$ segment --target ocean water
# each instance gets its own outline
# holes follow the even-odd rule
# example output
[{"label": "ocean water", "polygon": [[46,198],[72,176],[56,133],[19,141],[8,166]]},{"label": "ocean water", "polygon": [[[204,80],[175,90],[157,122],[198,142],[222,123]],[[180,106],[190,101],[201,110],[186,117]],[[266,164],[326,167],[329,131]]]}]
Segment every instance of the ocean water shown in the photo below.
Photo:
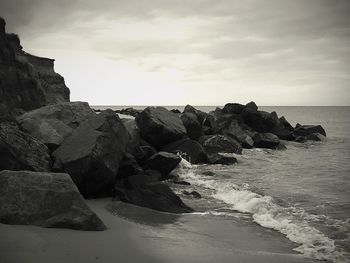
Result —
[{"label": "ocean water", "polygon": [[[228,166],[216,165],[192,165],[183,160],[180,166],[175,172],[183,179],[191,183],[191,188],[197,191],[202,195],[201,199],[190,204],[197,210],[198,216],[205,215],[210,215],[214,217],[239,217],[243,220],[264,228],[275,230],[295,244],[294,250],[307,258],[319,260],[326,262],[350,262],[350,107],[260,107],[260,109],[271,112],[276,111],[279,116],[284,116],[294,125],[298,122],[302,124],[321,124],[327,132],[327,140],[323,142],[309,142],[302,144],[291,142],[286,142],[287,150],[281,151],[254,149],[244,150],[242,155],[234,155],[238,160],[237,164]],[[216,107],[196,107],[207,112]],[[174,190],[181,194],[182,186],[175,186]],[[190,201],[187,197],[181,196],[186,201]],[[168,108],[184,109],[176,106]],[[208,172],[215,173],[208,177]],[[112,107],[118,109],[124,107]]]}]

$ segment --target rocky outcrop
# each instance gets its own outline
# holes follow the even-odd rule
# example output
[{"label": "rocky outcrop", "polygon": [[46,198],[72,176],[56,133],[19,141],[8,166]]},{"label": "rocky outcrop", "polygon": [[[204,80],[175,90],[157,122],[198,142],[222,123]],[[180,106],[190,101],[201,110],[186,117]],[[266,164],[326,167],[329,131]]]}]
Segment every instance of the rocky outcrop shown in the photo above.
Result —
[{"label": "rocky outcrop", "polygon": [[318,133],[324,136],[326,136],[326,132],[325,131],[321,125],[297,125],[294,130],[293,133],[294,136],[307,136],[314,133]]},{"label": "rocky outcrop", "polygon": [[56,171],[64,171],[70,175],[82,194],[87,197],[92,197],[102,195],[108,195],[112,189],[114,181],[117,175],[121,160],[126,150],[127,139],[127,132],[119,117],[112,110],[107,110],[95,116],[82,124],[67,138],[63,142],[53,153],[54,162],[53,169]]},{"label": "rocky outcrop", "polygon": [[133,119],[122,119],[122,121],[127,131],[128,135],[127,152],[134,154],[135,154],[139,147],[141,142],[140,131],[135,120]]},{"label": "rocky outcrop", "polygon": [[208,162],[207,161],[207,155],[204,150],[201,144],[196,141],[186,138],[174,142],[167,145],[162,148],[162,151],[169,152],[181,155],[182,157],[193,164],[204,163]]},{"label": "rocky outcrop", "polygon": [[194,113],[187,112],[182,114],[181,113],[180,117],[186,129],[187,136],[191,139],[196,140],[203,135],[202,128],[202,127],[197,117]]},{"label": "rocky outcrop", "polygon": [[31,55],[23,51],[18,35],[5,33],[5,21],[0,18],[0,97],[0,111],[1,115],[17,115],[24,111],[31,110],[46,105],[60,102],[69,101],[69,90],[66,86],[63,78],[59,74],[55,73],[53,68],[54,60]]},{"label": "rocky outcrop", "polygon": [[29,135],[21,131],[15,124],[7,123],[0,123],[0,170],[19,170],[42,171],[50,171],[51,167],[51,160],[48,149],[43,143]]},{"label": "rocky outcrop", "polygon": [[181,157],[175,154],[170,153],[166,152],[158,152],[152,156],[146,161],[145,165],[145,169],[149,169],[158,171],[162,174],[162,179],[167,179],[169,174],[181,161]]},{"label": "rocky outcrop", "polygon": [[254,146],[258,148],[268,148],[273,149],[279,146],[280,142],[279,138],[275,135],[271,133],[257,133],[253,138],[254,142]]},{"label": "rocky outcrop", "polygon": [[160,148],[160,147],[177,140],[185,136],[186,130],[181,120],[178,115],[162,107],[148,107],[136,117],[136,122],[140,130],[141,137],[148,142],[154,146]]},{"label": "rocky outcrop", "polygon": [[115,190],[115,194],[116,200],[118,200],[129,203],[139,206],[150,208],[156,210],[165,212],[178,213],[183,213],[192,212],[193,210],[189,207],[183,203],[183,202],[167,185],[157,181],[146,175],[134,175],[136,176],[131,176],[116,182]]},{"label": "rocky outcrop", "polygon": [[45,106],[28,112],[16,118],[22,130],[30,134],[44,143],[52,150],[56,149],[73,131],[76,128],[83,122],[96,115],[86,102],[66,102]]},{"label": "rocky outcrop", "polygon": [[67,228],[79,230],[105,230],[106,228],[102,221],[89,208],[68,174],[21,171],[9,171],[5,170],[0,172],[0,223],[11,224],[33,225],[45,227],[63,228]]},{"label": "rocky outcrop", "polygon": [[234,153],[241,154],[242,150],[242,148],[240,144],[236,141],[223,135],[207,135],[209,136],[204,136],[200,138],[199,142],[203,145],[204,150],[209,154],[218,153]]}]

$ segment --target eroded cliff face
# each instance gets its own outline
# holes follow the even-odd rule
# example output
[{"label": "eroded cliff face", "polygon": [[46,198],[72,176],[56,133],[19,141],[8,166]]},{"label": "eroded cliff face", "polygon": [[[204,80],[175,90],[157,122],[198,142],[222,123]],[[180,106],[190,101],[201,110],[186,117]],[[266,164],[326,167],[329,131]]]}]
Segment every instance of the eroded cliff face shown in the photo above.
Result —
[{"label": "eroded cliff face", "polygon": [[69,101],[70,90],[65,86],[64,78],[54,71],[54,60],[31,55],[23,51],[18,35],[12,34],[8,34],[5,30],[5,23],[4,19],[0,18],[0,119],[9,116],[15,116],[25,111],[34,109],[46,105],[60,102]]}]

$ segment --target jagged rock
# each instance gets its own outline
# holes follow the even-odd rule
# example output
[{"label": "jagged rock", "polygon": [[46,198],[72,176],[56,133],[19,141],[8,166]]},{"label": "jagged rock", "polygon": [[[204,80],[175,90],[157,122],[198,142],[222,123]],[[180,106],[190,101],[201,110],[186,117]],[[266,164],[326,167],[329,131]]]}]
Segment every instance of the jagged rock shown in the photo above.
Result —
[{"label": "jagged rock", "polygon": [[295,142],[302,143],[306,142],[307,140],[305,136],[298,136],[296,137],[295,138]]},{"label": "jagged rock", "polygon": [[202,126],[202,130],[204,135],[212,135],[213,133],[213,129],[215,122],[215,117],[211,115],[208,114],[204,120],[203,121]]},{"label": "jagged rock", "polygon": [[145,170],[145,174],[151,178],[153,180],[157,181],[161,181],[162,179],[162,175],[159,171],[153,170],[147,169],[149,170]]},{"label": "jagged rock", "polygon": [[151,144],[156,147],[160,147],[177,140],[185,136],[186,130],[181,120],[178,115],[162,107],[148,107],[143,111],[136,117],[136,121],[140,130],[141,137],[145,140]]},{"label": "jagged rock", "polygon": [[193,113],[187,112],[182,114],[181,113],[180,117],[186,129],[187,135],[190,139],[196,140],[203,135],[202,128],[201,124],[199,122],[197,116]]},{"label": "jagged rock", "polygon": [[194,211],[190,207],[186,206],[178,196],[166,185],[160,182],[158,182],[148,176],[144,175],[134,175],[126,178],[122,180],[117,180],[115,188],[115,193],[116,199],[125,202],[133,204],[138,206],[145,207],[165,212],[178,213],[185,213]]},{"label": "jagged rock", "polygon": [[138,163],[142,165],[152,156],[157,153],[157,152],[155,148],[149,145],[140,145],[140,146],[136,148],[136,150],[134,154],[134,156]]},{"label": "jagged rock", "polygon": [[258,109],[258,107],[255,102],[252,101],[250,102],[245,105],[245,109],[247,109],[253,111],[257,111]]},{"label": "jagged rock", "polygon": [[177,109],[171,109],[171,113],[172,112],[176,114],[181,114],[181,111]]},{"label": "jagged rock", "polygon": [[29,135],[19,130],[15,124],[5,123],[0,123],[0,170],[19,170],[42,171],[50,171],[51,167],[51,159],[49,154],[49,150],[43,143]]},{"label": "jagged rock", "polygon": [[234,157],[225,156],[220,154],[212,154],[208,155],[208,163],[211,164],[216,164],[229,165],[233,164],[237,162],[237,159]]},{"label": "jagged rock", "polygon": [[139,110],[132,108],[125,108],[127,109],[123,109],[115,112],[125,115],[127,115],[135,117],[142,111],[140,110]]},{"label": "jagged rock", "polygon": [[186,138],[174,142],[167,145],[162,148],[162,151],[180,154],[183,158],[190,162],[194,164],[201,163],[206,163],[207,161],[207,156],[201,144],[196,141]]},{"label": "jagged rock", "polygon": [[53,67],[54,59],[43,58],[31,55],[23,51],[18,35],[5,33],[5,21],[0,17],[1,30],[0,39],[0,111],[1,115],[9,114],[15,116],[25,111],[34,109],[49,104],[66,101],[69,101],[69,89],[65,86],[64,79],[59,74],[55,73]]},{"label": "jagged rock", "polygon": [[135,120],[133,119],[122,119],[122,121],[127,131],[128,135],[127,152],[134,154],[137,152],[141,142],[140,131]]},{"label": "jagged rock", "polygon": [[279,125],[279,120],[276,114],[274,113],[270,113],[262,111],[253,111],[245,109],[246,110],[242,111],[242,115],[244,123],[245,123],[255,131],[262,133],[270,132],[272,128],[273,128]]},{"label": "jagged rock", "polygon": [[140,174],[144,174],[144,172],[143,170],[136,161],[133,155],[127,153],[123,156],[118,172],[118,178],[122,178],[134,175]]},{"label": "jagged rock", "polygon": [[197,116],[198,121],[202,126],[203,121],[204,121],[208,114],[205,112],[199,110],[190,105],[186,105],[186,107],[184,109],[183,113],[191,113]]},{"label": "jagged rock", "polygon": [[243,148],[253,148],[254,144],[254,142],[252,138],[253,135],[254,137],[254,133],[247,130],[243,130],[240,125],[239,125],[237,120],[233,119],[234,120],[230,120],[230,124],[224,128],[223,127],[222,132],[225,136],[234,138],[234,139],[240,143]]},{"label": "jagged rock", "polygon": [[208,154],[219,153],[234,153],[241,154],[242,150],[242,148],[240,144],[236,141],[223,135],[210,135],[206,136],[202,136],[199,141],[203,146],[203,147]]},{"label": "jagged rock", "polygon": [[86,102],[65,102],[46,106],[27,112],[17,118],[17,121],[22,130],[30,134],[44,143],[52,150],[56,149],[73,131],[76,128],[83,122],[87,120],[87,119],[96,115]]},{"label": "jagged rock", "polygon": [[227,103],[222,110],[222,113],[225,114],[241,114],[243,110],[245,107],[244,105],[237,103]]},{"label": "jagged rock", "polygon": [[82,194],[88,197],[92,197],[100,195],[108,195],[112,189],[114,180],[117,174],[121,160],[126,150],[127,139],[127,132],[120,118],[112,110],[107,110],[95,116],[82,124],[67,138],[63,142],[59,148],[53,152],[54,164],[53,168],[57,171],[62,171],[66,172],[70,175]]},{"label": "jagged rock", "polygon": [[326,139],[327,138],[323,135],[319,133],[313,133],[306,136],[307,141],[308,140],[315,141],[325,141]]},{"label": "jagged rock", "polygon": [[326,136],[326,132],[325,131],[321,125],[297,125],[295,129],[294,130],[293,134],[296,136],[306,136],[314,133],[318,133],[324,136]]},{"label": "jagged rock", "polygon": [[45,227],[64,228],[69,228],[79,230],[105,230],[106,228],[102,221],[89,208],[68,174],[24,171],[0,171],[0,223],[11,224],[33,225]]},{"label": "jagged rock", "polygon": [[279,138],[275,135],[271,133],[257,133],[253,138],[254,142],[254,146],[258,148],[268,148],[273,149],[279,145],[280,143],[280,142]]},{"label": "jagged rock", "polygon": [[166,152],[158,152],[149,158],[146,162],[144,166],[148,169],[155,170],[159,171],[162,175],[163,180],[164,179],[168,179],[167,178],[169,174],[181,161],[181,157],[175,154]]},{"label": "jagged rock", "polygon": [[182,193],[188,196],[191,196],[197,199],[200,199],[201,197],[201,195],[196,191],[192,191],[190,192],[186,190],[183,190]]},{"label": "jagged rock", "polygon": [[279,119],[284,128],[290,131],[293,131],[294,129],[292,125],[288,122],[284,116],[283,116]]}]

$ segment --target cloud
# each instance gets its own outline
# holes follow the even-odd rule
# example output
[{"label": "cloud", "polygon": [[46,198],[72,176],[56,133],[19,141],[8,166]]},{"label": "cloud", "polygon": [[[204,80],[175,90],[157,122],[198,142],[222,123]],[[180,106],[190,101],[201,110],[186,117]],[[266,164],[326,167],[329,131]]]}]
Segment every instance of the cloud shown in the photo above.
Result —
[{"label": "cloud", "polygon": [[[164,97],[170,91],[175,95],[169,98],[158,99],[158,103],[152,100],[154,104],[181,104],[188,103],[209,104],[224,103],[229,99],[247,101],[254,99],[261,104],[290,104],[292,96],[294,104],[350,104],[348,88],[350,64],[350,17],[350,2],[346,0],[317,0],[303,1],[271,0],[267,1],[251,0],[242,1],[224,0],[195,0],[187,2],[168,0],[150,0],[146,1],[132,0],[84,0],[66,0],[60,1],[38,0],[18,0],[6,1],[0,0],[1,15],[6,18],[9,30],[20,34],[23,46],[30,52],[56,58],[56,69],[63,73],[72,90],[73,99],[85,99],[93,103],[123,104],[123,100],[113,99],[106,101],[102,93],[98,95],[92,93],[81,98],[84,88],[89,82],[82,84],[78,78],[74,78],[74,73],[83,73],[78,70],[81,58],[92,59],[101,67],[113,66],[116,74],[136,74],[145,80],[137,83],[128,78],[119,83],[117,78],[106,77],[110,82],[100,80],[106,90],[111,91],[107,86],[129,86],[138,92],[154,83],[159,94],[162,86],[166,91]],[[102,72],[93,67],[94,72],[84,67],[84,74],[96,74],[93,83],[97,83]],[[132,102],[132,90],[124,89],[123,99]],[[332,90],[339,92],[344,96],[330,96]],[[146,100],[135,99],[135,103],[148,104]],[[66,63],[75,64],[69,68]],[[182,92],[186,92],[186,98],[183,97]],[[283,94],[282,99],[277,96]]]}]

